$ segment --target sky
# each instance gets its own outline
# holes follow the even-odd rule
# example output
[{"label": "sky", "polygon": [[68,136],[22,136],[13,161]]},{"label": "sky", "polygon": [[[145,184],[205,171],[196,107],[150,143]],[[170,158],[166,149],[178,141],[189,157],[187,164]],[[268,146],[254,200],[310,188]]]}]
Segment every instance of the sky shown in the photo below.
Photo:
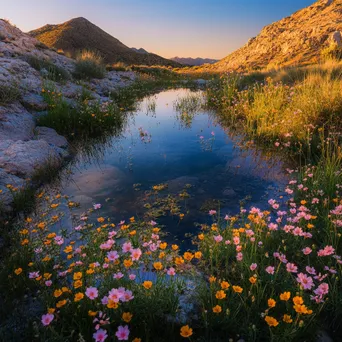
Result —
[{"label": "sky", "polygon": [[0,16],[9,20],[24,32],[40,27],[46,24],[58,24],[76,17],[84,17],[103,29],[129,47],[143,48],[167,58],[176,56],[185,57],[201,57],[221,59],[247,42],[249,38],[256,36],[263,27],[273,22],[281,19],[304,7],[311,5],[315,0],[169,0],[33,0],[0,0]]}]

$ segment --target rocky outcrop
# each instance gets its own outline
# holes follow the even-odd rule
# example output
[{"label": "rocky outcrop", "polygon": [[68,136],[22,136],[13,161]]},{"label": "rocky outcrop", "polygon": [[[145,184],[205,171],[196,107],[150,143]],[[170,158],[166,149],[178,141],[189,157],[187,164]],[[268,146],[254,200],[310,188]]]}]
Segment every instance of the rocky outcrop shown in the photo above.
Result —
[{"label": "rocky outcrop", "polygon": [[218,71],[235,71],[256,70],[260,68],[305,64],[318,62],[323,48],[334,42],[341,46],[342,18],[342,0],[321,0],[316,2],[312,5],[297,12],[290,16],[263,28],[259,35],[249,40],[246,45],[226,57],[217,63],[207,67],[208,69]]},{"label": "rocky outcrop", "polygon": [[0,105],[0,214],[3,209],[9,209],[13,198],[13,192],[8,185],[18,188],[25,186],[30,186],[26,179],[33,176],[39,169],[52,165],[57,168],[69,154],[67,140],[50,127],[36,127],[36,118],[47,109],[47,104],[42,95],[42,90],[45,86],[47,69],[37,70],[28,63],[33,56],[39,60],[44,60],[64,70],[70,75],[70,79],[62,82],[55,82],[49,79],[49,84],[54,87],[68,101],[72,103],[82,92],[85,86],[95,100],[108,101],[108,95],[113,89],[131,84],[135,78],[135,74],[131,72],[109,72],[104,79],[83,82],[83,87],[73,82],[71,75],[74,69],[74,60],[59,54],[49,48],[31,36],[22,32],[5,20],[0,20],[0,87],[10,87],[15,88],[19,91],[20,95],[13,103]]}]

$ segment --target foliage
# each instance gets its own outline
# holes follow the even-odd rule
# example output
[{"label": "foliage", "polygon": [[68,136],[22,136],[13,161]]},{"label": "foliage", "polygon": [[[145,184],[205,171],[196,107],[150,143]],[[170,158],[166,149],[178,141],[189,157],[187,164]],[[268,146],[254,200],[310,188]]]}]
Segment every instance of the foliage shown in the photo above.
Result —
[{"label": "foliage", "polygon": [[87,50],[85,50],[78,55],[76,59],[75,66],[74,77],[80,79],[85,79],[96,78],[100,79],[104,78],[106,73],[106,69],[101,56],[98,53]]},{"label": "foliage", "polygon": [[4,84],[0,85],[0,105],[4,105],[15,102],[16,101],[20,99],[21,95],[17,85],[7,85]]}]

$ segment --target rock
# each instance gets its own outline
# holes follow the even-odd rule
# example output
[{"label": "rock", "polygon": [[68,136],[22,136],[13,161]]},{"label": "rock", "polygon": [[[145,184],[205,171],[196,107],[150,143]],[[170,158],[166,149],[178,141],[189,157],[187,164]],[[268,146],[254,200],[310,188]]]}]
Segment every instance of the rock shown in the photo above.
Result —
[{"label": "rock", "polygon": [[62,136],[57,133],[54,129],[46,127],[36,127],[35,131],[37,140],[44,140],[50,144],[51,145],[56,146],[60,148],[66,148],[68,147],[68,143],[65,137]]},{"label": "rock", "polygon": [[6,140],[1,142],[0,143],[0,164],[7,173],[23,177],[31,177],[36,170],[51,162],[61,165],[62,159],[66,157],[66,152],[58,147],[53,147],[43,140],[18,141]]},{"label": "rock", "polygon": [[24,180],[14,175],[8,174],[4,169],[0,168],[0,213],[4,208],[7,212],[10,209],[9,206],[13,200],[13,196],[11,191],[5,186],[10,185],[11,185],[17,188],[20,188],[24,186],[25,182]]},{"label": "rock", "polygon": [[342,38],[341,33],[340,31],[336,31],[331,35],[331,39],[330,39],[332,43],[336,44],[338,47],[342,47]]},{"label": "rock", "polygon": [[48,104],[47,104],[42,96],[38,94],[33,93],[29,93],[29,94],[24,95],[21,100],[21,102],[23,105],[25,107],[32,110],[39,111],[43,111],[47,109],[48,108]]},{"label": "rock", "polygon": [[333,342],[332,338],[330,337],[326,331],[322,330],[321,330],[317,333],[317,337],[316,342]]},{"label": "rock", "polygon": [[29,140],[33,137],[35,124],[34,120],[32,115],[27,112],[27,110],[17,103],[18,104],[13,104],[7,107],[0,107],[0,141],[5,140],[22,140],[24,141]]}]

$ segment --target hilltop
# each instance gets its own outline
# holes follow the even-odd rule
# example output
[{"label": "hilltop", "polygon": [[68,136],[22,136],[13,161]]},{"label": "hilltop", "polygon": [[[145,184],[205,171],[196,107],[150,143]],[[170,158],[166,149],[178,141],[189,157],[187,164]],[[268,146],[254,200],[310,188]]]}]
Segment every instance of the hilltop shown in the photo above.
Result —
[{"label": "hilltop", "polygon": [[75,57],[82,50],[90,50],[98,52],[102,56],[106,63],[110,63],[123,62],[127,64],[161,65],[166,66],[172,66],[176,67],[180,65],[173,61],[164,58],[152,53],[144,53],[130,48],[83,17],[79,17],[70,20],[64,23],[55,25],[46,25],[28,33],[49,47],[62,50],[71,57]]},{"label": "hilltop", "polygon": [[179,57],[175,56],[177,57],[169,58],[172,60],[183,65],[198,66],[200,66],[204,64],[212,64],[217,62],[220,61],[216,59],[204,58],[196,57],[198,58],[184,57]]},{"label": "hilltop", "polygon": [[308,7],[298,11],[290,16],[263,28],[257,36],[252,38],[242,47],[208,68],[217,71],[233,71],[256,70],[260,68],[311,64],[319,61],[322,49],[334,42],[338,47],[342,47],[342,39],[341,35],[342,27],[342,0],[321,0]]}]

